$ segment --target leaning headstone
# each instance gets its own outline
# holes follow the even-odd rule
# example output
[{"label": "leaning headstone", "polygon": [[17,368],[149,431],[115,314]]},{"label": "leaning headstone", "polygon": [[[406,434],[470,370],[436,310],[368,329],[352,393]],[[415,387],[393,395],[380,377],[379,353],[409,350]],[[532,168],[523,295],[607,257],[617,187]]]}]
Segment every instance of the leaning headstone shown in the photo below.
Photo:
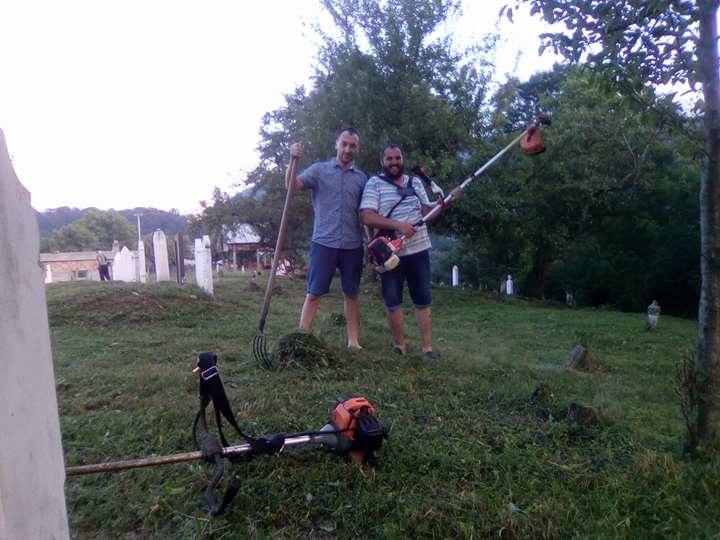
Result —
[{"label": "leaning headstone", "polygon": [[48,324],[43,273],[39,263],[39,232],[29,193],[19,182],[12,167],[3,134],[0,129],[0,268],[0,361],[3,365],[0,382],[0,539],[68,539],[69,534],[64,493],[65,474]]},{"label": "leaning headstone", "polygon": [[458,287],[459,285],[459,269],[457,265],[452,266],[452,287]]},{"label": "leaning headstone", "polygon": [[212,257],[209,238],[206,234],[202,239],[195,239],[195,264],[196,282],[198,286],[210,295],[214,294],[213,285],[212,262]]},{"label": "leaning headstone", "polygon": [[647,325],[649,329],[656,330],[658,322],[661,311],[660,307],[656,300],[652,300],[654,301],[648,306],[647,311]]},{"label": "leaning headstone", "polygon": [[156,278],[156,282],[165,281],[170,281],[169,264],[166,238],[164,232],[158,228],[153,234],[153,249],[155,262]]},{"label": "leaning headstone", "polygon": [[571,369],[588,372],[603,371],[602,367],[586,347],[581,344],[576,344],[570,352],[568,359],[565,366],[567,369]]},{"label": "leaning headstone", "polygon": [[138,280],[137,276],[136,259],[131,251],[125,246],[114,256],[112,267],[113,269],[113,279],[117,281],[134,282]]}]

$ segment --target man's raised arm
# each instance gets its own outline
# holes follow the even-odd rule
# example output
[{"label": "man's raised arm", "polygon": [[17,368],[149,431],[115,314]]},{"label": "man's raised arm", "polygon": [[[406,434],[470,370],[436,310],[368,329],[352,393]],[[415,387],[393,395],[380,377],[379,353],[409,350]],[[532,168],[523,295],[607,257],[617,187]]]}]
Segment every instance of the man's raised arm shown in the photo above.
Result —
[{"label": "man's raised arm", "polygon": [[[298,142],[291,145],[290,152],[291,158],[295,158],[301,159],[303,156],[303,147],[302,143]],[[299,190],[305,187],[304,183],[300,180],[296,177],[291,179],[293,183],[293,190]],[[286,189],[290,186],[286,185]]]}]

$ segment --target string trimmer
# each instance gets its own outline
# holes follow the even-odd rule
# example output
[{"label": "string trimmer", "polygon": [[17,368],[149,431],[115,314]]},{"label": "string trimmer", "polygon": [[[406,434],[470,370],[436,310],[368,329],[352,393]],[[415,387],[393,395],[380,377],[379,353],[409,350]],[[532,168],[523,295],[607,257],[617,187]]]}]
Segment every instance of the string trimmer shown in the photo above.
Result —
[{"label": "string trimmer", "polygon": [[[550,125],[551,121],[549,116],[542,114],[533,123],[492,158],[458,185],[463,189],[474,180],[480,176],[507,152],[520,142],[522,151],[527,155],[539,154],[545,150],[540,133],[540,125]],[[399,263],[397,253],[402,247],[405,237],[404,235],[394,239],[384,236],[378,236],[368,244],[368,253],[370,261],[376,271],[382,273],[396,268]],[[440,195],[438,202],[430,212],[413,224],[416,229],[431,220],[445,208],[454,198],[452,192],[445,196],[440,187],[428,178],[422,178],[425,174],[424,168],[418,167],[413,170],[414,174],[420,176],[425,182],[430,184],[432,191]]]},{"label": "string trimmer", "polygon": [[271,355],[267,352],[267,345],[264,331],[272,294],[276,270],[279,262],[282,256],[282,249],[287,228],[287,223],[292,200],[293,185],[293,181],[296,175],[299,157],[293,156],[286,172],[285,184],[287,189],[277,240],[263,301],[261,308],[258,332],[253,340],[252,348],[256,360],[260,361],[269,369],[273,369],[274,366]]},{"label": "string trimmer", "polygon": [[[260,437],[250,437],[240,429],[224,389],[217,364],[217,355],[211,352],[199,353],[194,371],[199,377],[200,407],[193,423],[192,438],[199,451],[163,456],[70,467],[66,469],[66,476],[80,475],[144,467],[202,459],[215,466],[215,472],[204,493],[211,515],[218,515],[224,512],[241,487],[237,475],[229,483],[221,502],[216,502],[214,491],[221,480],[225,470],[223,458],[227,458],[232,462],[247,460],[260,455],[270,455],[279,456],[286,448],[320,444],[339,455],[347,455],[355,461],[376,464],[382,443],[387,434],[377,417],[375,408],[365,397],[338,398],[330,416],[328,423],[319,430],[292,434],[277,434]],[[222,416],[226,419],[245,442],[238,445],[229,445],[222,428]],[[212,401],[220,440],[207,428],[206,409]]]}]

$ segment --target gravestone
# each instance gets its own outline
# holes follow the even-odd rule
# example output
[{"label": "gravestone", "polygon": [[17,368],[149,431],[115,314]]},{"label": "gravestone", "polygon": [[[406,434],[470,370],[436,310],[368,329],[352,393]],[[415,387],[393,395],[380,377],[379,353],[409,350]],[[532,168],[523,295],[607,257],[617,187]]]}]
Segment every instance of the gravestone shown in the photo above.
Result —
[{"label": "gravestone", "polygon": [[155,262],[156,280],[157,282],[166,281],[170,281],[169,264],[166,238],[163,231],[158,229],[153,232],[153,249]]},{"label": "gravestone", "polygon": [[649,329],[656,330],[658,322],[661,311],[660,307],[656,300],[652,300],[654,301],[648,306],[647,311],[647,325]]},{"label": "gravestone", "polygon": [[512,296],[514,293],[514,285],[511,274],[508,274],[506,282],[506,292],[507,296]]},{"label": "gravestone", "polygon": [[138,249],[136,253],[136,268],[137,280],[141,283],[147,283],[147,274],[145,256],[145,249],[144,242],[142,239],[138,239]]},{"label": "gravestone", "polygon": [[113,279],[117,281],[134,282],[138,281],[136,263],[136,258],[125,245],[114,257],[112,266],[113,270]]},{"label": "gravestone", "polygon": [[212,262],[212,257],[209,238],[206,234],[202,239],[199,238],[195,239],[195,264],[196,284],[202,289],[210,295],[214,295],[213,285]]},{"label": "gravestone", "polygon": [[0,360],[2,367],[0,388],[0,539],[69,539],[63,486],[65,477],[46,305],[43,271],[39,263],[39,234],[35,215],[30,203],[30,194],[19,182],[11,165],[3,133],[0,129],[0,261]]},{"label": "gravestone", "polygon": [[183,239],[182,234],[177,233],[175,240],[176,270],[176,280],[179,286],[184,283],[185,279],[184,253],[183,246]]},{"label": "gravestone", "polygon": [[53,282],[52,269],[50,264],[47,264],[45,268],[45,272],[44,281],[45,285]]},{"label": "gravestone", "polygon": [[452,266],[452,287],[458,287],[459,285],[459,269],[457,265]]}]

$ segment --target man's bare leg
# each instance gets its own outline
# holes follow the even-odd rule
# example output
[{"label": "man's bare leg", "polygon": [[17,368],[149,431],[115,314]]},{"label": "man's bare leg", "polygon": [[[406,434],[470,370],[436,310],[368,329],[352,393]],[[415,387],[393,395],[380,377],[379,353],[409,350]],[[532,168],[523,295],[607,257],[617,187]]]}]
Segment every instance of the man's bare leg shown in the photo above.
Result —
[{"label": "man's bare leg", "polygon": [[302,308],[299,326],[302,330],[309,331],[311,328],[318,309],[321,297],[319,296],[308,293],[306,297]]},{"label": "man's bare leg", "polygon": [[404,333],[404,315],[402,307],[388,311],[388,321],[393,338],[394,345],[401,350],[404,355],[406,349]]},{"label": "man's bare leg", "polygon": [[354,296],[344,295],[344,309],[346,321],[347,339],[347,346],[351,348],[358,349],[362,348],[359,343],[359,306],[358,295]]},{"label": "man's bare leg", "polygon": [[417,309],[415,311],[416,321],[420,332],[422,352],[427,352],[432,351],[432,333],[431,310],[430,306],[425,308]]}]

